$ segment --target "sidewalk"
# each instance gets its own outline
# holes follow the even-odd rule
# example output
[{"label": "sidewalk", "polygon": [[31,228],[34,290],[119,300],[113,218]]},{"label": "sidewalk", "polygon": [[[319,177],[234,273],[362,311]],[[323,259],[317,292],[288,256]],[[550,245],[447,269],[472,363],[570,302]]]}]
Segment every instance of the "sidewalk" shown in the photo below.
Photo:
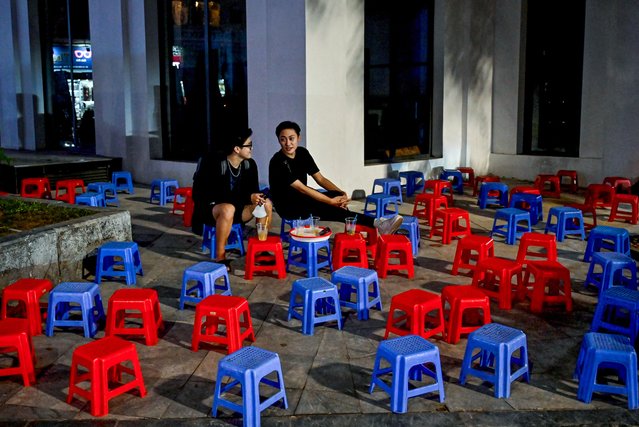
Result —
[{"label": "sidewalk", "polygon": [[[573,313],[567,314],[562,309],[551,309],[540,315],[530,314],[527,303],[515,303],[512,310],[504,311],[491,301],[492,320],[523,330],[527,336],[531,374],[531,383],[513,382],[510,399],[495,399],[492,388],[472,376],[464,387],[457,381],[467,339],[452,346],[437,338],[429,340],[440,348],[447,399],[441,405],[436,393],[409,399],[407,414],[391,414],[388,395],[378,388],[370,395],[368,390],[376,349],[384,334],[386,317],[392,295],[414,288],[438,293],[447,284],[470,284],[471,277],[449,275],[456,245],[442,245],[428,239],[428,228],[422,227],[421,247],[415,261],[415,279],[394,275],[381,280],[383,311],[371,310],[369,321],[358,321],[354,311],[343,310],[343,331],[338,331],[335,326],[318,325],[313,336],[302,335],[300,321],[286,321],[289,294],[292,282],[303,276],[293,272],[284,280],[268,277],[243,280],[244,258],[233,259],[232,294],[248,298],[256,337],[255,346],[277,352],[281,357],[289,408],[272,407],[262,412],[262,425],[271,425],[514,425],[639,424],[637,411],[628,411],[624,396],[596,395],[590,405],[576,400],[577,383],[572,377],[581,338],[588,331],[597,299],[595,289],[583,289],[588,264],[581,261],[586,243],[572,237],[558,244],[560,262],[571,270],[573,294]],[[0,422],[4,425],[27,425],[78,422],[109,425],[153,424],[160,425],[236,425],[242,421],[223,409],[219,419],[210,418],[217,363],[226,354],[220,351],[200,349],[197,353],[190,350],[194,311],[193,305],[179,311],[178,304],[183,269],[197,262],[210,259],[200,251],[201,239],[182,226],[181,217],[169,214],[171,207],[148,204],[148,188],[137,187],[134,195],[121,194],[121,207],[131,212],[134,240],[139,244],[145,276],[138,278],[137,286],[155,289],[159,294],[165,329],[157,346],[149,347],[135,340],[148,393],[145,399],[130,393],[111,399],[108,416],[96,420],[90,414],[86,402],[76,398],[71,405],[66,403],[71,357],[74,348],[89,341],[77,331],[57,331],[53,337],[35,336],[37,384],[24,388],[18,376],[0,378]],[[492,226],[494,209],[479,210],[467,189],[466,196],[455,195],[455,206],[470,210],[473,233],[486,235]],[[506,245],[499,237],[495,243],[496,256],[515,259],[517,246]],[[122,282],[102,282],[101,291],[105,304],[115,290],[125,287]],[[600,225],[626,226],[632,234],[638,232],[639,228],[618,222],[607,224],[607,212],[599,210]],[[411,199],[401,206],[402,214],[412,213]],[[354,202],[351,209],[361,211],[363,204]],[[279,232],[279,221],[277,217],[271,232]],[[344,225],[330,224],[332,229],[341,231]],[[546,214],[552,203],[544,200]],[[544,230],[542,222],[533,228]],[[329,278],[325,269],[320,275]]]}]

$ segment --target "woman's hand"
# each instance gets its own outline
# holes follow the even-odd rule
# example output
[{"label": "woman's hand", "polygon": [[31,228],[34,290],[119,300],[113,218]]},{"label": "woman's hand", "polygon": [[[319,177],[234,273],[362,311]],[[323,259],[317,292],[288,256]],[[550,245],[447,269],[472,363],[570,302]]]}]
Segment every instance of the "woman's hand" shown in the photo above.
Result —
[{"label": "woman's hand", "polygon": [[251,195],[251,203],[254,205],[260,206],[264,204],[266,201],[266,199],[263,193],[254,193],[252,194]]}]

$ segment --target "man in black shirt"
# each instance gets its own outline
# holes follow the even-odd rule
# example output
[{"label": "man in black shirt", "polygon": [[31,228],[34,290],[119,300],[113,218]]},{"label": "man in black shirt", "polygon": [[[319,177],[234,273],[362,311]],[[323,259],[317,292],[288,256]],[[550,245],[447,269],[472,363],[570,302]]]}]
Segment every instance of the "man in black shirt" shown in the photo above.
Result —
[{"label": "man in black shirt", "polygon": [[249,222],[253,217],[253,211],[258,206],[263,206],[266,213],[264,217],[255,219],[260,223],[265,223],[267,227],[271,224],[272,204],[259,190],[258,172],[257,165],[251,157],[253,145],[251,138],[252,133],[251,129],[245,129],[230,141],[226,155],[208,155],[202,158],[194,177],[193,189],[194,211],[194,232],[201,234],[201,229],[197,230],[196,224],[215,224],[216,230],[216,261],[226,264],[225,246],[233,223]]},{"label": "man in black shirt", "polygon": [[[271,195],[280,217],[288,219],[307,218],[311,215],[317,216],[326,221],[341,221],[356,214],[348,210],[347,205],[350,200],[346,193],[327,178],[323,176],[307,148],[297,146],[301,138],[299,125],[293,122],[286,121],[279,124],[276,129],[276,133],[281,149],[271,157],[269,168],[269,179]],[[358,218],[358,223],[370,227],[377,227],[381,234],[390,234],[396,231],[402,223],[402,217],[398,215],[388,219],[384,218],[376,219],[361,214]],[[306,182],[308,174],[327,192],[321,192],[309,187]]]}]

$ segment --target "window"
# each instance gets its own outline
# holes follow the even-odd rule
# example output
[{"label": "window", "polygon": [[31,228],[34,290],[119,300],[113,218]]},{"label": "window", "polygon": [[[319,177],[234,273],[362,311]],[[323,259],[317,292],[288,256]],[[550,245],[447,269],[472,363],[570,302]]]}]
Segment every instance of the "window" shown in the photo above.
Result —
[{"label": "window", "polygon": [[157,3],[163,6],[159,12],[161,33],[160,40],[161,80],[162,158],[176,160],[196,160],[207,151],[219,147],[227,132],[235,126],[248,126],[246,56],[246,13],[244,0],[199,1],[191,0],[173,0]]},{"label": "window", "polygon": [[546,0],[528,1],[527,18],[524,113],[524,129],[523,154],[579,157],[579,150],[584,33],[585,1],[558,2]]},{"label": "window", "polygon": [[407,0],[392,2],[381,0],[365,0],[365,89],[364,96],[365,118],[365,164],[397,162],[431,157],[432,73],[433,0]]}]

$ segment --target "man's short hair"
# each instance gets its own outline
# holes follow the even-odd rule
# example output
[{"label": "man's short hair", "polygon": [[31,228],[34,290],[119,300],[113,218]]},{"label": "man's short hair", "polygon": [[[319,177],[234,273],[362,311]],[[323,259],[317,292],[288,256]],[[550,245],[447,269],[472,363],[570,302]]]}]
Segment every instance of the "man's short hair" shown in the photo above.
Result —
[{"label": "man's short hair", "polygon": [[252,128],[240,128],[240,129],[231,134],[226,147],[226,153],[227,155],[232,153],[235,147],[242,147],[248,138],[252,136]]},{"label": "man's short hair", "polygon": [[301,128],[300,127],[297,123],[290,121],[282,121],[276,128],[275,134],[279,139],[279,136],[282,130],[287,129],[293,129],[296,133],[299,136],[301,132]]}]

